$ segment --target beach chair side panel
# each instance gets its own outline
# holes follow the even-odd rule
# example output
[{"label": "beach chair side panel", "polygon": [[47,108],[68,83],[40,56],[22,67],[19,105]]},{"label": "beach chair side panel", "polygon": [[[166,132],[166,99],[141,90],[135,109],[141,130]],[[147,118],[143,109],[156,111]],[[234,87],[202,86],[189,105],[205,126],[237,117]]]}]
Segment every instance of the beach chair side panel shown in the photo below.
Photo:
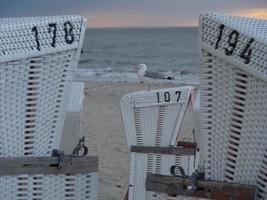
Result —
[{"label": "beach chair side panel", "polygon": [[84,89],[85,83],[83,82],[78,82],[74,81],[70,84],[69,93],[69,94],[67,106],[65,110],[67,112],[81,112],[83,107],[84,95]]}]

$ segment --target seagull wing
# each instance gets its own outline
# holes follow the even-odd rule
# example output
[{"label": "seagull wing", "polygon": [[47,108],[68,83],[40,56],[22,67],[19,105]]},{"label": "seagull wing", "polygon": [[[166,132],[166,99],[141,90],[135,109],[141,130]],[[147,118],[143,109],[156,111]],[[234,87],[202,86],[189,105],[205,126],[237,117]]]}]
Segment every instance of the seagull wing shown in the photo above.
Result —
[{"label": "seagull wing", "polygon": [[143,75],[144,77],[154,79],[166,79],[166,76],[163,74],[159,72],[153,71],[151,71],[147,70]]}]

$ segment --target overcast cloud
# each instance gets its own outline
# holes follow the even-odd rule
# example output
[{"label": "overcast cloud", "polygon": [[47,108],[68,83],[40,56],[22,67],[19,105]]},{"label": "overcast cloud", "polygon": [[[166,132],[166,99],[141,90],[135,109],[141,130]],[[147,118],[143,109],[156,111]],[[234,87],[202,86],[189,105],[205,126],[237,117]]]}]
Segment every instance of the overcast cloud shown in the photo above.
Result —
[{"label": "overcast cloud", "polygon": [[196,25],[199,13],[208,12],[219,12],[235,14],[236,13],[257,12],[264,13],[260,15],[267,15],[267,0],[0,0],[0,17],[38,16],[45,15],[79,14],[88,18],[88,24],[92,26],[168,26],[191,25]]}]

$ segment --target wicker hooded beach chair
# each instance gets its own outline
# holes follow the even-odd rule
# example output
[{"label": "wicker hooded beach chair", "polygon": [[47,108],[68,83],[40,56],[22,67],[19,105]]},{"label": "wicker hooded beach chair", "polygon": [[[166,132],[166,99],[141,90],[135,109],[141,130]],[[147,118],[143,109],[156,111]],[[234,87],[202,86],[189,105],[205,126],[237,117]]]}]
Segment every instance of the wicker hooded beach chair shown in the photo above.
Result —
[{"label": "wicker hooded beach chair", "polygon": [[267,199],[267,55],[267,21],[265,20],[229,16],[218,14],[205,14],[200,17],[200,40],[202,61],[203,63],[201,78],[201,129],[200,152],[201,164],[205,171],[206,178],[221,181],[232,182],[246,184],[256,185],[258,190],[257,199]]},{"label": "wicker hooded beach chair", "polygon": [[[77,66],[80,54],[86,26],[86,19],[79,16],[60,16],[58,17],[35,17],[0,19],[0,133],[0,157],[15,157],[27,160],[30,156],[34,161],[35,156],[49,158],[52,154],[52,149],[59,149],[64,122],[65,112],[79,107],[81,103],[70,103],[69,89],[72,83],[74,72]],[[62,172],[59,171],[55,174],[36,174],[34,166],[29,174],[17,175],[4,175],[0,176],[0,199],[11,200],[38,200],[48,200],[52,199],[57,200],[65,199],[72,200],[83,200],[85,199],[96,200],[97,192],[97,174],[95,170],[91,173],[87,173],[85,168],[83,172],[69,173],[64,174],[63,171],[72,171],[64,168]],[[22,165],[20,170],[27,170],[28,164]],[[11,170],[7,169],[6,173],[17,174]],[[40,165],[41,171],[44,166]],[[6,171],[1,171],[2,175]],[[83,164],[87,165],[87,161]]]},{"label": "wicker hooded beach chair", "polygon": [[161,195],[153,192],[146,191],[146,179],[147,173],[170,175],[170,169],[172,165],[182,166],[187,175],[191,175],[194,170],[194,155],[186,156],[166,154],[138,152],[133,150],[133,147],[168,147],[177,145],[177,140],[183,118],[191,97],[193,89],[192,87],[181,87],[177,88],[173,88],[136,92],[125,95],[120,101],[122,116],[129,147],[131,148],[131,162],[129,188],[128,198],[129,200],[162,199]]}]

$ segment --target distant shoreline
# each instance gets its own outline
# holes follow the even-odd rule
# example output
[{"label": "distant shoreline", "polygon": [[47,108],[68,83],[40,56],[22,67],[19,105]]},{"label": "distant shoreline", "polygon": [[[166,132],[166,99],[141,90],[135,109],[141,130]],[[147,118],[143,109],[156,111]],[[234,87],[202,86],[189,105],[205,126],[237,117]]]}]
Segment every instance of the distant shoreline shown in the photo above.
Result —
[{"label": "distant shoreline", "polygon": [[121,27],[93,27],[87,26],[87,30],[90,29],[96,29],[98,30],[107,29],[111,30],[109,29],[166,29],[181,28],[191,28],[196,29],[199,27],[197,26],[137,26]]}]

